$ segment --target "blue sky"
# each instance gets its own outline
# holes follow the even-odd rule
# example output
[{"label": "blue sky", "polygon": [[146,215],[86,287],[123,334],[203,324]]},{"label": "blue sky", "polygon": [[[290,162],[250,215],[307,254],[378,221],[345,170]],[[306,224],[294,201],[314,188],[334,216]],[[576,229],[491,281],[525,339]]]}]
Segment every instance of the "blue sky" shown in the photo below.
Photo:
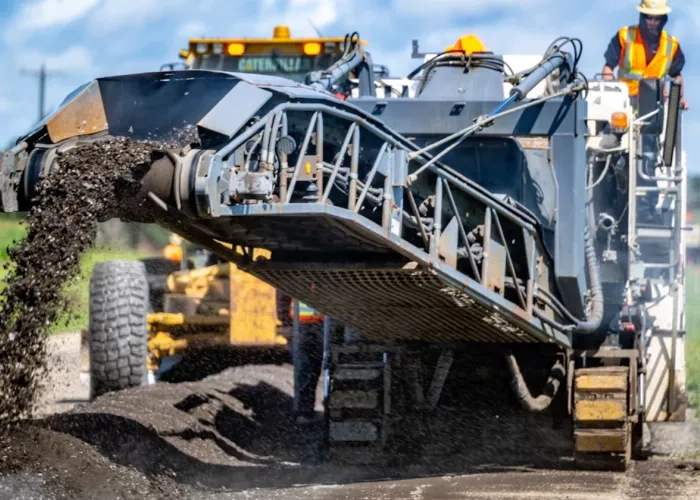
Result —
[{"label": "blue sky", "polygon": [[[158,70],[162,63],[176,61],[178,50],[185,47],[190,36],[269,36],[275,24],[289,25],[293,35],[314,35],[312,23],[325,35],[341,35],[357,30],[368,41],[375,63],[387,65],[395,76],[405,76],[419,62],[410,59],[411,39],[418,38],[423,51],[444,49],[461,35],[469,32],[478,34],[493,52],[541,54],[555,37],[566,35],[580,37],[584,44],[582,68],[589,77],[601,71],[606,44],[620,26],[637,22],[636,0],[356,0],[342,2],[334,0],[4,0],[0,5],[0,52],[3,56],[4,75],[0,80],[0,148],[24,132],[37,120],[38,79],[22,74],[22,69],[38,69],[43,60],[52,74],[47,90],[47,108],[52,109],[75,87],[98,76]],[[700,173],[700,141],[691,140],[700,130],[700,96],[693,92],[700,83],[700,0],[670,1],[673,10],[667,29],[679,38],[686,55],[686,95],[691,108],[685,115],[685,141],[691,171]]]}]

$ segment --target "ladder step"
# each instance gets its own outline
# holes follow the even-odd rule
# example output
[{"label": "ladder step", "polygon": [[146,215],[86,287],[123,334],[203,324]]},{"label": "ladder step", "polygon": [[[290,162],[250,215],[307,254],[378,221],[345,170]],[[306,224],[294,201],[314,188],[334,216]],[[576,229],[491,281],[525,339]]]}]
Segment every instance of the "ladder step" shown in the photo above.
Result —
[{"label": "ladder step", "polygon": [[601,470],[625,470],[631,458],[631,427],[629,406],[630,368],[626,366],[602,366],[590,368],[579,368],[574,373],[574,427],[575,449],[574,458],[577,466]]},{"label": "ladder step", "polygon": [[345,362],[337,364],[338,369],[356,370],[373,369],[383,369],[385,363],[380,361],[374,362],[363,362],[361,361],[356,363],[350,362]]},{"label": "ladder step", "polygon": [[674,229],[670,228],[637,228],[637,235],[639,238],[654,239],[661,239],[668,240],[669,244],[673,243],[672,238]]},{"label": "ladder step", "polygon": [[380,393],[376,390],[363,391],[357,390],[335,390],[330,393],[329,402],[329,408],[334,409],[340,409],[344,408],[351,409],[381,410],[380,403]]},{"label": "ladder step", "polygon": [[334,442],[375,442],[379,441],[381,437],[380,426],[372,422],[365,420],[345,420],[337,422],[330,422],[329,429],[329,439]]},{"label": "ladder step", "polygon": [[366,367],[358,367],[341,365],[336,370],[334,376],[335,379],[341,381],[368,381],[377,379],[383,376],[383,365]]},{"label": "ladder step", "polygon": [[391,425],[389,415],[391,405],[389,372],[391,364],[385,349],[379,346],[372,348],[359,348],[355,345],[334,346],[331,350],[331,378],[326,399],[327,415],[327,433],[329,457],[336,462],[381,464],[391,456],[384,453]]},{"label": "ladder step", "polygon": [[629,437],[626,427],[616,429],[577,429],[575,432],[575,447],[576,451],[586,453],[594,453],[613,452],[624,453],[626,449]]},{"label": "ladder step", "polygon": [[636,195],[639,197],[644,196],[651,192],[659,193],[663,194],[668,197],[674,197],[677,195],[676,188],[671,187],[647,186],[642,187],[636,187]]}]

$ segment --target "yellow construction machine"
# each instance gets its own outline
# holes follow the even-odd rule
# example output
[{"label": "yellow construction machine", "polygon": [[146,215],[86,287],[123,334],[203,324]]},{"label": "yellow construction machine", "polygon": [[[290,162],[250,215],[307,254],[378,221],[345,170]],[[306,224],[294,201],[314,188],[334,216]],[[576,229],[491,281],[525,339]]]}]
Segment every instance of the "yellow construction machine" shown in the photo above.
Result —
[{"label": "yellow construction machine", "polygon": [[[234,263],[218,261],[209,265],[175,272],[167,276],[165,289],[161,298],[163,306],[162,310],[149,312],[147,321],[149,334],[148,347],[148,367],[150,372],[159,373],[162,359],[179,355],[192,348],[214,346],[255,347],[287,347],[292,333],[293,306],[292,299],[283,295],[270,285],[237,268]],[[299,321],[321,323],[324,319],[313,310],[301,304]],[[261,256],[269,257],[269,251],[255,249],[254,258]],[[170,252],[178,256],[183,253],[172,252],[172,247],[179,244],[172,241],[163,254]],[[237,253],[243,254],[242,248],[236,248]]]},{"label": "yellow construction machine", "polygon": [[[143,284],[148,296],[148,311],[144,311],[147,325],[147,359],[142,360],[148,367],[149,384],[153,382],[186,352],[196,349],[215,347],[288,349],[293,331],[294,301],[263,281],[239,269],[235,264],[221,260],[203,249],[197,249],[195,256],[186,256],[180,236],[172,235],[169,243],[163,250],[163,257],[150,257],[140,261],[143,265],[143,276],[134,276],[131,285],[137,288]],[[90,329],[99,330],[101,319],[90,316],[90,325],[82,330],[81,355],[82,378],[91,374],[91,363],[101,363],[89,357],[89,345]],[[323,316],[303,303],[299,303],[298,321],[302,324],[323,323]],[[93,286],[96,297],[102,294],[98,284],[100,274],[121,265],[121,260],[98,263],[93,272]],[[103,390],[91,383],[93,396],[116,389],[147,383],[147,380],[131,381],[124,379],[115,382],[119,387],[104,386]],[[268,250],[254,249],[254,259],[260,256],[269,257]],[[235,251],[242,255],[244,251],[238,246]]]},{"label": "yellow construction machine", "polygon": [[[327,69],[343,56],[347,43],[346,37],[307,37],[293,38],[288,26],[274,26],[272,38],[222,38],[206,37],[189,39],[188,48],[180,51],[179,55],[184,61],[184,69],[212,70],[282,76],[293,81],[305,82],[310,74]],[[161,69],[175,69],[177,62],[164,65]],[[366,41],[360,41],[361,45],[366,45]]]}]

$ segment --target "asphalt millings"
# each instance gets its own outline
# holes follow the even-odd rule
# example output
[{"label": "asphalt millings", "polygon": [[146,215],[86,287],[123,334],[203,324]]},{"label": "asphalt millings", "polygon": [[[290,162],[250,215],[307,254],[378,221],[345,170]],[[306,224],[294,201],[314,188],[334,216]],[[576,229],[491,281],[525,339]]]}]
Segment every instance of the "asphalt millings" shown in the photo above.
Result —
[{"label": "asphalt millings", "polygon": [[62,154],[54,167],[39,184],[35,205],[26,216],[27,237],[7,250],[11,260],[0,300],[0,433],[12,423],[31,414],[34,408],[36,393],[46,372],[46,353],[44,343],[48,328],[66,310],[62,292],[64,285],[79,274],[79,258],[95,241],[98,223],[115,217],[133,221],[133,215],[146,208],[145,199],[139,196],[140,181],[162,145],[119,138],[79,146]]}]

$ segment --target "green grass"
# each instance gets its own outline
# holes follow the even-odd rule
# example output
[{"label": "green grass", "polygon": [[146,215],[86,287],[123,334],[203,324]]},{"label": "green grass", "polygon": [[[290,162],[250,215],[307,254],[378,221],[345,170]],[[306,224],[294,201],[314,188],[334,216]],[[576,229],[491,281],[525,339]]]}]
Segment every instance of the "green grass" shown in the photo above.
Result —
[{"label": "green grass", "polygon": [[686,352],[686,365],[687,387],[690,398],[691,406],[699,410],[700,406],[700,364],[700,267],[687,267],[686,288],[686,344],[685,348]]},{"label": "green grass", "polygon": [[[79,275],[73,280],[65,284],[64,294],[68,307],[59,321],[53,324],[48,333],[60,333],[77,331],[88,323],[89,298],[89,282],[91,271],[96,263],[109,260],[122,259],[137,259],[147,255],[128,248],[95,247],[82,255],[80,264],[81,270]],[[0,281],[6,274],[6,270],[2,266],[10,260],[7,254],[7,248],[23,238],[26,233],[19,219],[12,217],[0,216]],[[4,286],[4,282],[0,282],[0,294]]]},{"label": "green grass", "polygon": [[68,305],[68,310],[57,323],[50,328],[49,333],[75,332],[88,325],[89,300],[89,285],[90,275],[95,264],[104,261],[122,259],[137,259],[146,256],[134,250],[114,248],[96,248],[85,253],[81,258],[81,272],[75,279],[65,285],[64,296]]},{"label": "green grass", "polygon": [[7,252],[7,248],[17,241],[21,240],[26,234],[26,230],[20,223],[20,219],[11,218],[6,215],[2,215],[0,218],[0,262],[4,263],[9,259]]}]

